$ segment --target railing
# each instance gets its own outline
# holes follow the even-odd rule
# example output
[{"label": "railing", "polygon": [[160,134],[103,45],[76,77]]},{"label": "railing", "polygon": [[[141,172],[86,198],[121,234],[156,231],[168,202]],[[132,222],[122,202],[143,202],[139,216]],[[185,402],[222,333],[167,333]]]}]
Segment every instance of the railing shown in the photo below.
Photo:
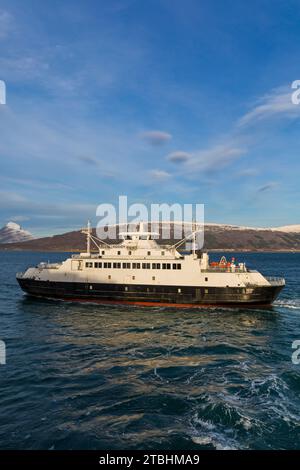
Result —
[{"label": "railing", "polygon": [[285,285],[285,279],[282,277],[266,276],[267,281],[272,285],[277,286]]},{"label": "railing", "polygon": [[248,272],[248,270],[244,268],[234,267],[236,268],[228,267],[221,268],[219,267],[210,267],[201,271],[203,272],[216,272],[221,273],[219,272],[225,273],[229,273],[227,272],[234,273],[244,273]]},{"label": "railing", "polygon": [[61,263],[50,263],[42,262],[37,265],[38,270],[39,269],[59,269],[59,268],[61,265]]}]

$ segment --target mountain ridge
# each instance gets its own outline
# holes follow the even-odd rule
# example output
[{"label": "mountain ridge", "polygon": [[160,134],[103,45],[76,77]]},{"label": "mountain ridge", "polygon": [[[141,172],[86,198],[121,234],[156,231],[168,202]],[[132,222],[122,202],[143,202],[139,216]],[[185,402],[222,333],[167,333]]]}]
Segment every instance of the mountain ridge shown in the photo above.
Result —
[{"label": "mountain ridge", "polygon": [[[256,229],[223,224],[205,224],[204,243],[203,249],[210,251],[289,251],[296,252],[300,251],[300,231],[282,230],[279,228],[267,228]],[[79,231],[73,231],[62,234],[27,240],[22,242],[8,243],[4,243],[0,244],[0,250],[33,251],[43,251],[76,252],[85,251],[86,243],[86,236]],[[169,239],[158,240],[159,243],[173,243],[177,241],[172,238],[172,229]],[[108,241],[110,243],[116,243],[120,241],[116,239]],[[93,228],[93,234],[96,235],[96,230]],[[295,225],[293,230],[300,226]],[[160,226],[160,233],[161,231],[163,222]],[[292,226],[284,226],[282,229],[288,227]]]}]

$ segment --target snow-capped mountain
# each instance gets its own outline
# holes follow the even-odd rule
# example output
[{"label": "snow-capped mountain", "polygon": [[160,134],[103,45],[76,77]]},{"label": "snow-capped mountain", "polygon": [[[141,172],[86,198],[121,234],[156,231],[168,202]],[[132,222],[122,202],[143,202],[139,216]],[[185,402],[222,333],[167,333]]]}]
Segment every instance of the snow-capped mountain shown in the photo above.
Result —
[{"label": "snow-capped mountain", "polygon": [[30,240],[34,239],[33,235],[28,231],[22,229],[20,225],[14,222],[8,222],[4,227],[0,229],[0,243],[16,243]]}]

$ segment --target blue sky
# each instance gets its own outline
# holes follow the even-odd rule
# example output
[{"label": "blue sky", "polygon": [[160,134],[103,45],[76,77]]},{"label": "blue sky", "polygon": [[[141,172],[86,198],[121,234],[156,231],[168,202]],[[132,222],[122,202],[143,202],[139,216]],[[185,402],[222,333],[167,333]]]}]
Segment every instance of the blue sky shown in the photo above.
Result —
[{"label": "blue sky", "polygon": [[14,219],[38,236],[80,228],[89,217],[96,224],[96,206],[101,203],[116,203],[119,195],[128,195],[129,203],[205,203],[205,221],[256,226],[274,226],[300,223],[299,168],[300,105],[291,103],[291,83],[300,78],[299,48],[300,30],[300,6],[298,1],[261,0],[253,2],[205,0],[66,0],[62,1],[0,0],[0,79],[5,81],[7,89],[7,104],[0,107],[0,225]]}]

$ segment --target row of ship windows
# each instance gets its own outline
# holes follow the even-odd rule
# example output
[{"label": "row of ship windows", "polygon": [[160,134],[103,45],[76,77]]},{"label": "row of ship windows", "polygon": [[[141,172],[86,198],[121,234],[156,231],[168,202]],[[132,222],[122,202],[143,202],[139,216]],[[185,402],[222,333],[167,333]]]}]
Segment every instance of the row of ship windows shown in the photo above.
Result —
[{"label": "row of ship windows", "polygon": [[[147,256],[151,256],[151,251],[148,251],[147,254]],[[128,255],[132,255],[132,251],[128,251],[127,253]],[[161,251],[161,255],[163,256],[165,255],[165,251]],[[105,255],[105,251],[103,251],[105,250],[101,251],[101,255]],[[121,251],[117,251],[117,255],[121,255]]]},{"label": "row of ship windows", "polygon": [[181,263],[127,263],[113,262],[115,263],[107,262],[86,262],[85,265],[86,268],[99,268],[130,269],[152,269],[159,269],[168,270],[172,269],[177,270],[181,270]]}]

